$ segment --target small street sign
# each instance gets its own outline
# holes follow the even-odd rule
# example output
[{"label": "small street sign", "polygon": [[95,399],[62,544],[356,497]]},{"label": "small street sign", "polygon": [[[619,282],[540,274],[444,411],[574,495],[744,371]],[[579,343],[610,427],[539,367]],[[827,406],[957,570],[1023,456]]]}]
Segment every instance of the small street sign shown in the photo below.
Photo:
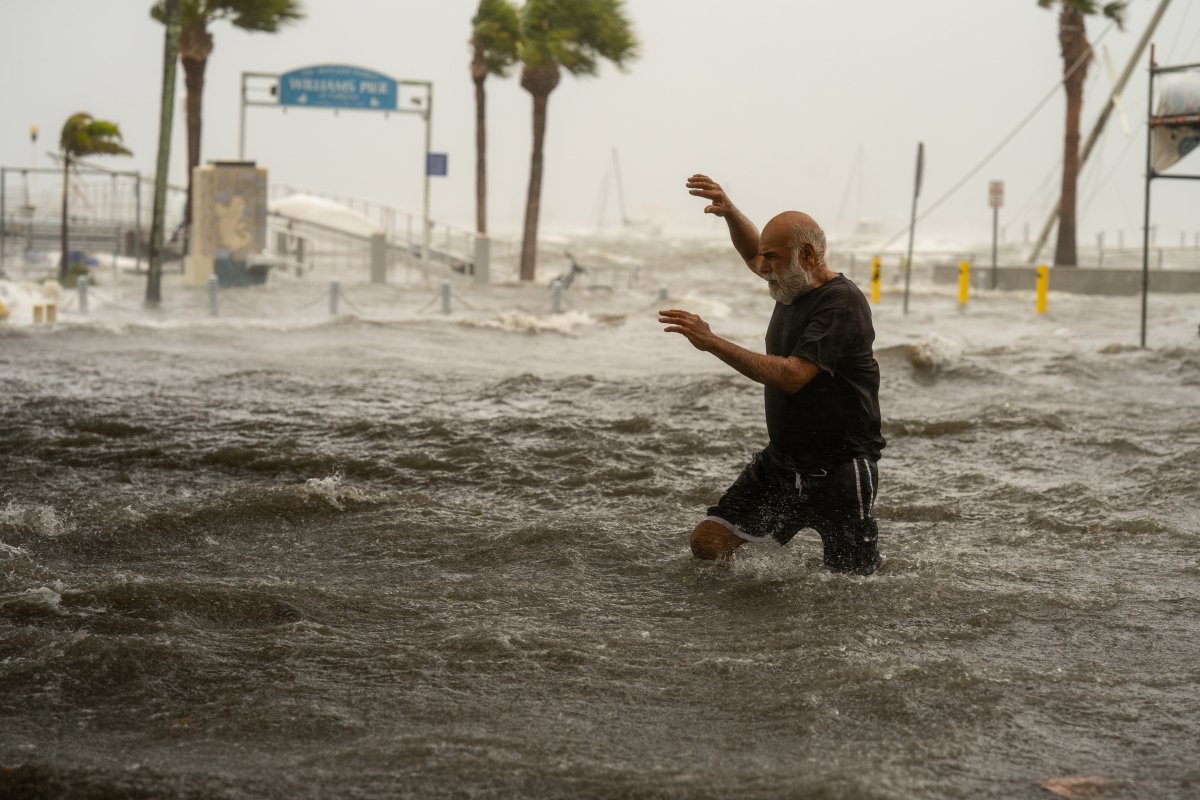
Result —
[{"label": "small street sign", "polygon": [[432,153],[427,153],[426,166],[426,174],[429,176],[448,176],[448,155],[445,153]]},{"label": "small street sign", "polygon": [[1004,201],[1004,185],[1003,181],[991,181],[989,184],[989,206],[995,209],[1002,208]]}]

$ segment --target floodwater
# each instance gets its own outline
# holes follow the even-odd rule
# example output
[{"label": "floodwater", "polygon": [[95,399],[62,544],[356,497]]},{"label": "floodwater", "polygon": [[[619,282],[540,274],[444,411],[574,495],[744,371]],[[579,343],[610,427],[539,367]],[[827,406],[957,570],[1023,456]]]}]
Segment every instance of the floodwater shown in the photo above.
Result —
[{"label": "floodwater", "polygon": [[86,317],[64,304],[57,326],[34,327],[13,317],[0,332],[0,794],[7,798],[286,798],[593,797],[1040,798],[1043,779],[1094,776],[1105,797],[1182,798],[1200,795],[1200,341],[1197,297],[1153,295],[1149,349],[1137,349],[1139,299],[1051,295],[1048,313],[1036,316],[1032,293],[981,293],[959,312],[952,289],[916,282],[909,315],[902,314],[894,279],[876,312],[886,438],[878,505],[886,570],[869,578],[827,574],[815,532],[802,532],[789,546],[744,546],[727,566],[694,562],[685,535],[764,439],[760,389],[654,322],[661,305],[689,307],[745,346],[760,347],[771,304],[763,285],[715,243],[657,241],[611,246],[642,267],[637,286],[571,286],[557,315],[546,287],[456,285],[452,314],[441,314],[437,282],[378,288],[344,274],[342,306],[333,318],[314,275],[222,293],[221,317],[209,318],[204,291],[167,282],[164,313],[143,314],[132,278],[95,288]]}]

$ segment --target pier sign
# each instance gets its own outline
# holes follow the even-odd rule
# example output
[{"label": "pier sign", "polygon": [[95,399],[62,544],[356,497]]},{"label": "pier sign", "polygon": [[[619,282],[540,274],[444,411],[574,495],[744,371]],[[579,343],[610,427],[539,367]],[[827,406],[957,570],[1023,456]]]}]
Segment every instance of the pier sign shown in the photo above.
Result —
[{"label": "pier sign", "polygon": [[393,111],[397,110],[397,84],[395,80],[383,74],[357,67],[345,65],[320,65],[295,70],[279,75],[278,96],[280,105]]}]

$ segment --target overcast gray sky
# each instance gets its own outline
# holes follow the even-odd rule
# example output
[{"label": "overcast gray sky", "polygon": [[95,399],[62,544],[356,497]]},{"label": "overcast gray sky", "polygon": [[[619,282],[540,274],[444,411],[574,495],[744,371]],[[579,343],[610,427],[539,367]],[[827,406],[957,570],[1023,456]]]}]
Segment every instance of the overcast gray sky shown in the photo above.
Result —
[{"label": "overcast gray sky", "polygon": [[[1055,13],[1024,0],[626,0],[643,52],[623,73],[606,66],[595,79],[565,78],[550,98],[542,225],[546,233],[596,230],[614,148],[619,154],[629,216],[657,220],[670,230],[713,229],[682,185],[690,173],[701,170],[724,182],[738,204],[758,222],[787,207],[808,210],[835,235],[849,233],[860,219],[876,221],[892,234],[907,223],[916,143],[926,143],[924,206],[941,196],[1012,130],[1055,85],[1061,73]],[[244,71],[282,72],[314,64],[343,63],[434,84],[433,150],[448,153],[450,175],[433,182],[433,217],[473,225],[474,116],[467,41],[475,0],[304,0],[306,19],[276,35],[243,33],[218,22],[205,93],[204,160],[237,157],[240,74]],[[164,30],[148,17],[149,0],[0,0],[0,165],[30,164],[29,125],[42,129],[36,160],[45,167],[64,119],[80,110],[120,123],[133,159],[108,159],[116,167],[154,171]],[[252,107],[247,114],[247,155],[268,168],[270,181],[388,203],[403,208],[420,209],[423,129],[417,116]],[[1037,227],[1057,197],[1064,105],[1060,90],[1000,155],[919,226],[924,241],[986,242],[990,236],[987,181],[1005,180],[1006,204],[1000,215],[1010,241]],[[1115,116],[1080,185],[1080,243],[1123,229],[1127,245],[1140,238],[1147,74],[1143,58],[1123,99],[1133,132],[1127,137]],[[490,215],[495,232],[516,232],[521,224],[528,173],[531,102],[514,77],[489,80]],[[1161,244],[1200,232],[1200,182],[1158,181],[1153,196]],[[1200,63],[1200,0],[1174,0],[1156,36],[1159,63]],[[1102,40],[1119,72],[1159,0],[1133,0],[1125,32],[1114,29]],[[1084,125],[1088,129],[1110,90],[1103,60],[1091,66]],[[180,70],[171,181],[184,180],[183,88]],[[1192,155],[1175,170],[1200,174],[1200,156]],[[607,223],[616,223],[615,190],[609,182]],[[1089,19],[1089,37],[1098,39],[1108,23]]]}]

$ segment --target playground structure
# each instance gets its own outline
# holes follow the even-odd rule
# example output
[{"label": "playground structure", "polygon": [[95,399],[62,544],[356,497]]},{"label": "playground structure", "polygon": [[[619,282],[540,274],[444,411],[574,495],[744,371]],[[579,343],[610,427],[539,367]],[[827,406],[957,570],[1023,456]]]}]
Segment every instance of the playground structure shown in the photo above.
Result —
[{"label": "playground structure", "polygon": [[[131,257],[139,271],[147,258],[152,209],[153,178],[129,171],[114,170],[79,162],[73,164],[70,179],[69,251]],[[61,218],[63,177],[61,167],[0,167],[0,271],[27,270],[57,266],[61,257]],[[185,246],[178,232],[183,213],[185,189],[173,186],[168,188],[167,231],[177,231],[175,238],[167,243],[168,255],[178,258]]]}]

